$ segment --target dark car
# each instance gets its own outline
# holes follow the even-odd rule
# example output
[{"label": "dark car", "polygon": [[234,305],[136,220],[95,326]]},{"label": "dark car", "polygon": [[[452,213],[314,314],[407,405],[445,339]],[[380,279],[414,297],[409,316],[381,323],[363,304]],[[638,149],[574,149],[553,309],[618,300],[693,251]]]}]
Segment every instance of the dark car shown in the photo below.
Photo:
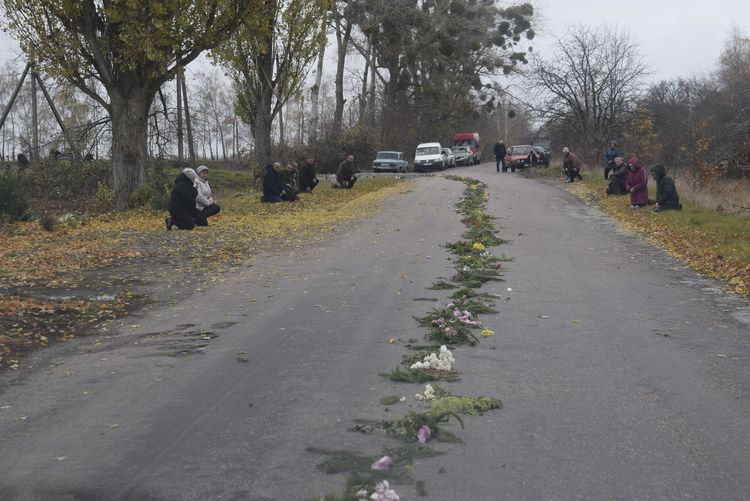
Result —
[{"label": "dark car", "polygon": [[534,164],[534,158],[536,157],[536,153],[531,145],[512,145],[507,151],[505,161],[506,166],[511,167],[515,169],[528,167]]},{"label": "dark car", "polygon": [[406,160],[403,152],[395,151],[381,151],[377,153],[376,158],[373,162],[373,172],[380,172],[387,171],[392,172],[406,172],[408,167],[408,161]]},{"label": "dark car", "polygon": [[543,146],[534,145],[532,148],[535,154],[531,161],[535,165],[542,165],[545,167],[549,167],[550,161],[550,152],[546,150]]}]

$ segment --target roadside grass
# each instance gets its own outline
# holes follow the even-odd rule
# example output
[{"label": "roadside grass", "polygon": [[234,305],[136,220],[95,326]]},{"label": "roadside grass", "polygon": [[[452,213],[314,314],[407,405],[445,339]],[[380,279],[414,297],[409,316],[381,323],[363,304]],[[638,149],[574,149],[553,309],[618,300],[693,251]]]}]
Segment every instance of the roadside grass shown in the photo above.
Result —
[{"label": "roadside grass", "polygon": [[[682,211],[666,211],[655,214],[651,206],[635,210],[629,209],[629,196],[609,196],[605,194],[606,184],[601,173],[596,170],[584,174],[584,181],[579,183],[563,183],[565,188],[580,198],[593,204],[606,213],[616,218],[624,228],[643,234],[651,241],[695,269],[709,276],[727,281],[735,292],[750,296],[750,216],[723,213],[698,205],[681,194]],[[649,199],[655,199],[655,181],[649,178]],[[682,188],[678,182],[678,191]]]},{"label": "roadside grass", "polygon": [[[378,213],[387,197],[407,190],[409,185],[391,177],[361,179],[353,190],[334,189],[323,180],[312,194],[305,194],[295,203],[261,204],[259,192],[248,190],[250,176],[245,172],[212,170],[209,177],[223,211],[210,219],[210,225],[190,231],[166,231],[164,220],[167,213],[145,209],[103,214],[77,214],[55,223],[53,231],[46,231],[39,222],[20,222],[2,227],[0,253],[0,321],[0,366],[18,367],[18,354],[29,348],[92,331],[90,325],[125,314],[138,299],[131,291],[135,284],[154,283],[162,286],[198,290],[220,277],[223,271],[252,260],[259,251],[275,252],[297,247],[305,240],[327,238],[340,223]],[[76,294],[77,290],[96,291],[85,297]]]}]

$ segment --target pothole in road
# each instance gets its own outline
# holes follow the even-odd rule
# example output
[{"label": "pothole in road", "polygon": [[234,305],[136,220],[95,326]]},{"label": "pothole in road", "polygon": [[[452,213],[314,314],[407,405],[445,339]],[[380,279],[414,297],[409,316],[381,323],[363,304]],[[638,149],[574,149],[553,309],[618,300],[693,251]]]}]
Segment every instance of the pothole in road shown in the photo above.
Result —
[{"label": "pothole in road", "polygon": [[196,354],[202,354],[211,341],[219,337],[216,333],[209,331],[191,331],[183,332],[168,331],[159,333],[150,333],[142,335],[133,345],[152,352],[135,356],[140,357],[147,357],[162,356],[178,358],[189,358]]}]

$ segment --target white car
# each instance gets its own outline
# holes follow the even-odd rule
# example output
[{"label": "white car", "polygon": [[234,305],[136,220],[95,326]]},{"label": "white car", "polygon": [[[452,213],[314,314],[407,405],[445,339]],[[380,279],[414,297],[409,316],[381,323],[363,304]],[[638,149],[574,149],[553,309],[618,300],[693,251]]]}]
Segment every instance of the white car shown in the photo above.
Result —
[{"label": "white car", "polygon": [[408,162],[405,158],[404,153],[397,151],[381,151],[377,153],[376,158],[373,162],[373,172],[380,172],[385,171],[406,173],[408,168]]},{"label": "white car", "polygon": [[456,165],[456,159],[454,154],[451,148],[443,148],[442,151],[445,158],[445,163],[446,167],[455,167]]},{"label": "white car", "polygon": [[415,152],[414,167],[414,172],[423,172],[427,170],[444,170],[446,167],[446,159],[443,153],[441,144],[437,142],[433,142],[429,143],[423,143],[419,144]]}]

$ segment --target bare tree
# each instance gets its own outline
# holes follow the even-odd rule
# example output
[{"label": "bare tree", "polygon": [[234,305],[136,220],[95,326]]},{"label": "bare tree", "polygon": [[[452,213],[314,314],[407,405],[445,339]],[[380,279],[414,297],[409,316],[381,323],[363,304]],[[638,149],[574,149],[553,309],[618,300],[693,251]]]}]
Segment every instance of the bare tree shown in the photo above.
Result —
[{"label": "bare tree", "polygon": [[571,28],[565,37],[556,41],[553,54],[548,58],[535,58],[532,73],[540,97],[535,107],[536,114],[548,124],[566,127],[575,139],[574,144],[588,161],[595,161],[608,141],[620,135],[631,117],[635,104],[643,91],[643,79],[647,74],[648,69],[642,59],[637,42],[626,32],[605,26],[597,30],[579,24]]}]

